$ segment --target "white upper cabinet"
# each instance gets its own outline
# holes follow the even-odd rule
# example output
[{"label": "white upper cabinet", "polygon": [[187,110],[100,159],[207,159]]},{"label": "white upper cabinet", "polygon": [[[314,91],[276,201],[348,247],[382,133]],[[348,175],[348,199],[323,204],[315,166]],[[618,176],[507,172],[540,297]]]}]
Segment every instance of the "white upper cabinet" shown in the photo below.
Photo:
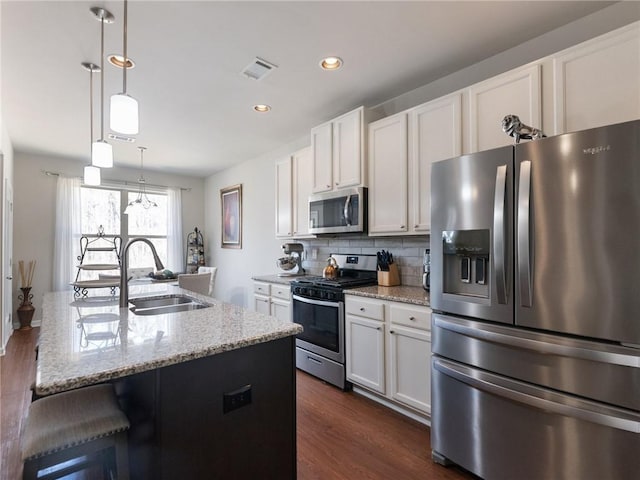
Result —
[{"label": "white upper cabinet", "polygon": [[407,142],[407,113],[400,113],[369,124],[369,233],[374,234],[407,232],[408,205],[407,188],[408,163]]},{"label": "white upper cabinet", "polygon": [[309,197],[311,194],[312,166],[312,154],[311,147],[307,147],[293,154],[292,158],[293,162],[293,183],[292,187],[293,199],[293,237],[302,237],[309,236]]},{"label": "white upper cabinet", "polygon": [[461,93],[455,93],[369,124],[369,231],[370,235],[427,234],[430,230],[430,171],[432,162],[460,155],[462,146]]},{"label": "white upper cabinet", "polygon": [[437,161],[458,156],[462,154],[462,122],[461,113],[462,97],[461,93],[455,93],[430,102],[410,110],[409,117],[409,211],[410,215],[409,229],[415,233],[430,233],[430,178],[431,164]]},{"label": "white upper cabinet", "polygon": [[333,168],[332,151],[333,147],[332,132],[332,123],[329,122],[311,129],[311,143],[313,163],[312,176],[312,192],[317,193],[332,190],[333,176]]},{"label": "white upper cabinet", "polygon": [[355,186],[363,186],[365,175],[365,163],[364,107],[359,108],[312,129],[311,136],[313,167],[312,193],[317,193]]},{"label": "white upper cabinet", "polygon": [[469,130],[469,153],[476,152],[513,144],[515,140],[502,131],[502,119],[509,114],[516,114],[524,124],[543,130],[542,125],[541,104],[541,64],[535,64],[510,71],[469,87],[469,116],[467,123]]},{"label": "white upper cabinet", "polygon": [[573,47],[553,56],[555,104],[555,133],[559,134],[628,121],[640,118],[640,21]]},{"label": "white upper cabinet", "polygon": [[292,236],[293,230],[292,226],[293,218],[292,189],[292,157],[288,157],[276,163],[276,178],[275,183],[276,203],[275,207],[276,219],[276,237],[288,237]]},{"label": "white upper cabinet", "polygon": [[307,237],[312,237],[309,233],[309,223],[308,219],[309,213],[308,200],[311,193],[312,168],[311,147],[307,147],[276,163],[276,181],[275,185],[276,203],[275,207],[276,215],[276,238]]}]

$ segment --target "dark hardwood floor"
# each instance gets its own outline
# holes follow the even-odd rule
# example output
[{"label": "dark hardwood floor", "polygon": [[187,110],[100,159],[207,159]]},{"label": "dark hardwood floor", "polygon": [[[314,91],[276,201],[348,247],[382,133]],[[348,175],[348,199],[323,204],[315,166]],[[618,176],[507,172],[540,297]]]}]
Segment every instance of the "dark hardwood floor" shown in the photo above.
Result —
[{"label": "dark hardwood floor", "polygon": [[[297,418],[298,480],[339,480],[343,479],[374,480],[439,480],[472,479],[472,475],[455,468],[446,468],[432,462],[430,458],[429,428],[357,394],[344,392],[298,370],[297,375]],[[19,433],[31,399],[30,387],[35,375],[35,347],[39,329],[28,331],[15,331],[8,344],[6,356],[0,358],[0,398],[1,434],[0,480],[16,480],[21,478],[22,464],[20,456]],[[79,474],[67,478],[76,480],[90,479],[94,476]]]}]

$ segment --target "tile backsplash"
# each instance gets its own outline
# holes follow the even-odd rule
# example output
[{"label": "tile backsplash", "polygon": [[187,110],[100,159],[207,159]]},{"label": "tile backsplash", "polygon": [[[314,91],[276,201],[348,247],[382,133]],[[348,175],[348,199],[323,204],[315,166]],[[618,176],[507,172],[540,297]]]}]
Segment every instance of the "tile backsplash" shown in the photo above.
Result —
[{"label": "tile backsplash", "polygon": [[321,238],[297,240],[304,245],[303,266],[309,274],[321,275],[327,259],[331,253],[351,254],[374,254],[383,249],[392,253],[399,270],[402,285],[415,286],[422,286],[423,258],[425,249],[429,248],[429,236],[382,237],[350,236],[323,237]]}]

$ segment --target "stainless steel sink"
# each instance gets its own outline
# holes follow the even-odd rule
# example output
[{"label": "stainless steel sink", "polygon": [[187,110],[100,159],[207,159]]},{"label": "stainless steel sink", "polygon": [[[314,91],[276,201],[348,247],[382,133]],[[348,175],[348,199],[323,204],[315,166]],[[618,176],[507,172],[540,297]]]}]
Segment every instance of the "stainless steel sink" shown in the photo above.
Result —
[{"label": "stainless steel sink", "polygon": [[137,315],[157,315],[187,311],[196,310],[209,307],[212,305],[189,296],[181,294],[174,294],[170,295],[145,297],[130,299],[129,302],[135,306],[130,308],[130,311]]}]

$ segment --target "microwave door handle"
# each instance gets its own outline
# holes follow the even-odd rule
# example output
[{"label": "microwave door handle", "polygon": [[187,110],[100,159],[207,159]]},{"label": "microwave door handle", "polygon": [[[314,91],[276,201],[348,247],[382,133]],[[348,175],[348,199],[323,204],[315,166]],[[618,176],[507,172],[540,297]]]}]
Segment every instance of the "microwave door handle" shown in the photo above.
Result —
[{"label": "microwave door handle", "polygon": [[350,216],[351,195],[347,195],[344,206],[343,211],[343,213],[346,223],[347,226],[351,226],[352,224]]},{"label": "microwave door handle", "polygon": [[532,272],[531,259],[531,239],[530,235],[531,223],[530,213],[531,185],[531,161],[523,161],[520,165],[518,200],[518,221],[517,226],[518,230],[517,237],[518,253],[517,251],[518,273],[518,280],[521,306],[528,307],[532,307],[532,293],[531,276]]},{"label": "microwave door handle", "polygon": [[507,304],[506,275],[506,253],[505,242],[506,232],[505,211],[506,189],[507,165],[502,165],[497,168],[494,202],[493,229],[493,242],[494,262],[495,280],[498,304]]}]

